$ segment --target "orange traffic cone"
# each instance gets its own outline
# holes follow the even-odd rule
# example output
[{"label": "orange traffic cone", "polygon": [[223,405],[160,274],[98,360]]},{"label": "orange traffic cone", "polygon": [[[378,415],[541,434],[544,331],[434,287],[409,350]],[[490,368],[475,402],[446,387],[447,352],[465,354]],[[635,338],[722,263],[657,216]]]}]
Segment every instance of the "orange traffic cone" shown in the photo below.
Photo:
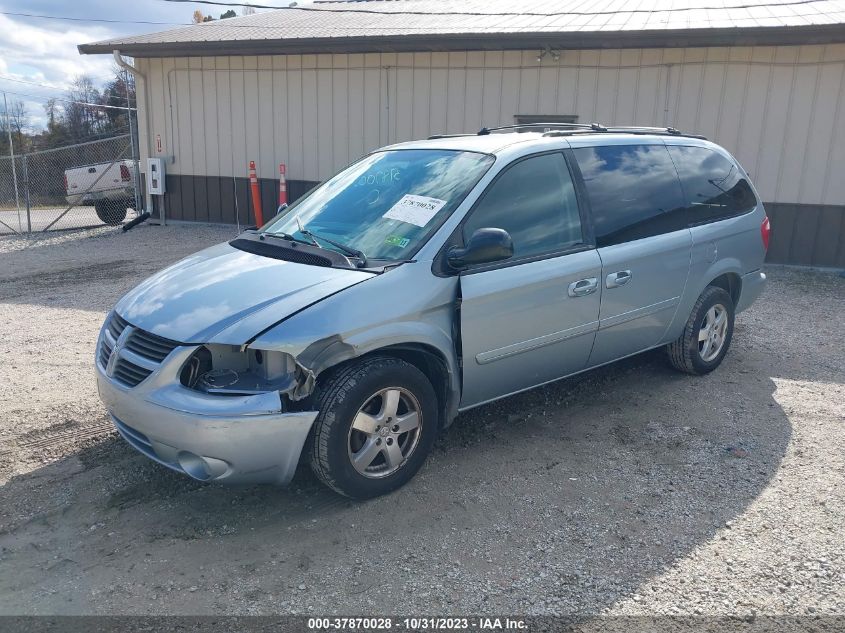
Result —
[{"label": "orange traffic cone", "polygon": [[264,224],[259,186],[256,171],[255,161],[249,161],[249,178],[256,225],[259,227]]}]

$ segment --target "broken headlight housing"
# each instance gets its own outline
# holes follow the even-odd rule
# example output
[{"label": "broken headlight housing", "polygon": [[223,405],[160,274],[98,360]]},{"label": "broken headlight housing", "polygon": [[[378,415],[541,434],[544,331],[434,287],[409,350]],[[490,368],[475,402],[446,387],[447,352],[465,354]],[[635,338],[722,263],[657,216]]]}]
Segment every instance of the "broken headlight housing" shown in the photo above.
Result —
[{"label": "broken headlight housing", "polygon": [[240,396],[277,391],[281,393],[291,393],[297,385],[298,366],[291,356],[282,352],[253,349],[243,349],[237,346],[208,344],[199,347],[182,368],[180,380],[183,385],[189,388],[206,393],[233,396]]}]

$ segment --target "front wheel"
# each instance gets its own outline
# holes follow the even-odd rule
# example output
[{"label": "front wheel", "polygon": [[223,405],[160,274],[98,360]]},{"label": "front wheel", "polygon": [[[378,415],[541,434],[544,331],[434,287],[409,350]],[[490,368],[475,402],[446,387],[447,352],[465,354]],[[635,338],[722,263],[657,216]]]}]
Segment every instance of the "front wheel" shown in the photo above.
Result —
[{"label": "front wheel", "polygon": [[413,477],[423,464],[435,440],[438,427],[437,397],[427,377],[413,365],[396,358],[376,357],[351,362],[335,372],[319,386],[314,397],[318,413],[311,442],[310,460],[312,469],[320,480],[338,493],[353,498],[362,499],[383,495],[400,487]]},{"label": "front wheel", "polygon": [[696,301],[681,337],[667,346],[670,361],[675,368],[686,373],[701,375],[711,372],[721,363],[731,343],[734,326],[735,311],[733,301],[729,293],[720,287],[708,286]]},{"label": "front wheel", "polygon": [[103,200],[95,202],[95,211],[99,219],[105,224],[113,226],[119,225],[126,217],[128,205],[125,201],[119,200]]}]

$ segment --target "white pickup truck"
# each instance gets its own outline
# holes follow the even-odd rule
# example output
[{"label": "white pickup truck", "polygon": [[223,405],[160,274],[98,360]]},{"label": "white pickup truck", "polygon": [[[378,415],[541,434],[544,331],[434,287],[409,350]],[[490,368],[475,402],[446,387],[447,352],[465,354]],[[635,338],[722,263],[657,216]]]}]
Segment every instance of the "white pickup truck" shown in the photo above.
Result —
[{"label": "white pickup truck", "polygon": [[135,207],[134,191],[135,163],[130,160],[117,160],[106,162],[65,169],[64,180],[67,203],[74,205],[94,206],[98,219],[109,225],[118,225],[124,220],[128,208]]}]

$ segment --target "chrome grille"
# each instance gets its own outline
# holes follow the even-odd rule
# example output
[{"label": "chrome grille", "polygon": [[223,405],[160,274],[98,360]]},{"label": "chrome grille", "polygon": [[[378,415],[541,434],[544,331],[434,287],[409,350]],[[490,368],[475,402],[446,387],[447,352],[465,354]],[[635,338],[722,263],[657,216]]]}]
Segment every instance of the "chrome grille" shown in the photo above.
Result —
[{"label": "chrome grille", "polygon": [[110,374],[114,380],[128,387],[134,387],[148,377],[179,343],[158,336],[134,327],[116,313],[112,312],[106,324],[97,354],[97,362],[108,374],[110,358],[118,340],[125,334],[123,346],[118,352]]},{"label": "chrome grille", "polygon": [[99,364],[105,369],[108,363],[108,360],[112,350],[113,346],[109,344],[109,343],[104,336],[100,343],[100,348],[97,355]]},{"label": "chrome grille", "polygon": [[152,371],[135,365],[123,359],[119,359],[115,368],[113,376],[117,381],[129,386],[135,386],[141,382],[150,375]]},{"label": "chrome grille", "polygon": [[109,331],[112,335],[115,342],[117,339],[128,324],[128,323],[115,312],[114,311],[109,319],[108,326]]},{"label": "chrome grille", "polygon": [[163,361],[175,347],[180,344],[139,329],[136,329],[131,337],[127,341],[126,348],[144,357],[159,363]]}]

